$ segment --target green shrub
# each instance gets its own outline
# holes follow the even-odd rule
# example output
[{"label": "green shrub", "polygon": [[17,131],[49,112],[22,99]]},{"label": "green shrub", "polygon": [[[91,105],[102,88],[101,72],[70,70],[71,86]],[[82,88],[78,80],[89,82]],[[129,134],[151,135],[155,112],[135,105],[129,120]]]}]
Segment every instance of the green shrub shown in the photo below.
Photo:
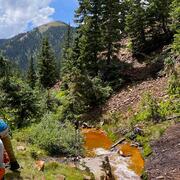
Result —
[{"label": "green shrub", "polygon": [[148,180],[148,173],[145,171],[144,170],[141,176],[141,179],[144,180]]},{"label": "green shrub", "polygon": [[161,120],[163,118],[160,113],[159,111],[160,111],[158,103],[156,99],[154,98],[149,94],[145,94],[142,100],[140,105],[140,109],[138,113],[133,117],[132,124],[135,124],[142,121],[147,121],[152,120],[153,122],[157,122]]},{"label": "green shrub", "polygon": [[136,141],[138,141],[143,147],[143,155],[144,157],[148,157],[152,152],[152,149],[149,143],[149,138],[145,136],[146,137],[138,135],[137,134]]},{"label": "green shrub", "polygon": [[60,164],[57,162],[52,162],[48,163],[45,167],[45,170],[50,170],[54,169],[54,170],[60,167]]},{"label": "green shrub", "polygon": [[180,40],[180,30],[177,30],[177,32],[174,36],[174,41],[172,47],[174,52],[178,55],[180,54],[180,42],[179,44]]},{"label": "green shrub", "polygon": [[178,114],[176,115],[180,114],[180,104],[179,100],[176,96],[174,97],[175,96],[170,96],[168,100],[162,101],[159,103],[159,111],[161,115],[161,116],[165,117],[172,116],[176,114]]},{"label": "green shrub", "polygon": [[78,155],[82,154],[83,150],[82,149],[82,138],[80,134],[76,131],[74,127],[70,122],[61,123],[55,118],[57,118],[54,114],[50,113],[50,114],[45,115],[42,120],[38,125],[34,127],[30,136],[30,142],[37,145],[41,148],[47,151],[49,154],[54,155],[66,154],[71,155]]},{"label": "green shrub", "polygon": [[168,83],[168,93],[171,95],[180,95],[180,78],[177,72],[174,72],[171,76]]},{"label": "green shrub", "polygon": [[122,113],[118,111],[114,111],[116,112],[112,112],[108,113],[102,117],[104,122],[103,128],[107,133],[110,138],[114,141],[116,141],[118,139],[119,135],[124,135],[128,132],[130,131],[131,127],[131,125],[129,119],[123,117]]}]

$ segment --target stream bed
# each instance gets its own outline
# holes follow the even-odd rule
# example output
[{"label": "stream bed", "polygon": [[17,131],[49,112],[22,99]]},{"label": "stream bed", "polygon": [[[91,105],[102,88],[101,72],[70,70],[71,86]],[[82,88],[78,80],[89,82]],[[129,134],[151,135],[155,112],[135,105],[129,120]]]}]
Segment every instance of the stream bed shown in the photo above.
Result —
[{"label": "stream bed", "polygon": [[81,160],[81,165],[82,165],[81,169],[83,167],[90,170],[94,175],[96,180],[105,179],[106,175],[106,173],[103,168],[103,165],[104,159],[108,158],[108,162],[112,173],[113,178],[119,180],[139,180],[143,170],[144,166],[144,161],[141,155],[141,154],[140,150],[136,147],[130,145],[132,144],[126,142],[122,144],[117,146],[113,151],[110,151],[110,148],[113,144],[104,131],[95,129],[83,129],[82,131],[85,138],[85,145],[86,153],[87,157],[82,159]]}]

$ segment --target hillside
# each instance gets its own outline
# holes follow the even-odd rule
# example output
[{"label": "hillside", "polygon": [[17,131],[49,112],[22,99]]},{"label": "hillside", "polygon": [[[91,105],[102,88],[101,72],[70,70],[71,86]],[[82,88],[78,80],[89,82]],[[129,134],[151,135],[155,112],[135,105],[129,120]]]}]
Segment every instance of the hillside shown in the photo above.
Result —
[{"label": "hillside", "polygon": [[[180,98],[180,46],[179,42],[180,32],[177,20],[180,16],[179,10],[180,4],[179,0],[168,1],[166,5],[163,0],[141,1],[133,0],[115,1],[95,1],[81,0],[73,18],[77,29],[60,22],[52,22],[36,28],[29,32],[20,34],[10,39],[0,41],[0,131],[1,139],[0,148],[0,164],[6,164],[7,168],[0,167],[0,179],[43,179],[52,180],[56,179],[69,180],[118,180],[179,179],[180,175],[178,157],[179,152]],[[8,128],[12,130],[12,147],[10,143],[10,136],[4,136]],[[3,145],[6,151],[3,159]],[[53,48],[55,52],[57,63],[55,61]],[[53,7],[46,10],[53,12]],[[21,69],[16,68],[16,63]]]},{"label": "hillside", "polygon": [[26,33],[22,33],[12,38],[4,40],[0,40],[0,50],[7,58],[16,63],[19,65],[20,69],[25,70],[27,69],[28,64],[28,60],[31,56],[36,54],[40,46],[43,37],[48,37],[50,42],[57,57],[59,57],[61,53],[61,48],[63,44],[63,41],[68,25],[62,22],[56,21],[57,22],[52,22],[41,26],[34,29],[33,30]]},{"label": "hillside", "polygon": [[166,96],[166,91],[168,79],[165,77],[161,77],[163,78],[151,79],[138,83],[134,84],[136,85],[131,85],[125,88],[121,91],[114,95],[108,100],[103,108],[104,111],[113,112],[118,111],[125,114],[128,110],[130,107],[132,110],[136,110],[137,106],[141,99],[144,93],[147,92],[151,93],[154,96],[158,98],[162,98],[165,94]]}]

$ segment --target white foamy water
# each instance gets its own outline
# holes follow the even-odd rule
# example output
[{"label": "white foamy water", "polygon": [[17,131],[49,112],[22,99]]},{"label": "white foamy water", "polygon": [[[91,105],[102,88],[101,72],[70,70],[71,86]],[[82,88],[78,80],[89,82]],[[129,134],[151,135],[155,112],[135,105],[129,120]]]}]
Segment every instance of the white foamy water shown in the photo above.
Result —
[{"label": "white foamy water", "polygon": [[83,159],[85,166],[89,168],[91,172],[95,175],[96,180],[99,180],[101,175],[104,173],[101,166],[102,166],[102,162],[105,156],[107,156],[109,157],[109,161],[113,172],[113,174],[117,180],[140,180],[140,178],[133,170],[129,169],[130,158],[120,156],[117,152],[113,152],[100,148],[96,149],[94,151],[97,156],[98,157],[92,158],[87,158]]},{"label": "white foamy water", "polygon": [[109,158],[110,164],[113,170],[114,170],[113,173],[118,180],[140,180],[140,177],[132,170],[128,168],[129,166],[130,158],[126,157],[122,157],[120,156],[116,153],[117,154],[110,155]]}]

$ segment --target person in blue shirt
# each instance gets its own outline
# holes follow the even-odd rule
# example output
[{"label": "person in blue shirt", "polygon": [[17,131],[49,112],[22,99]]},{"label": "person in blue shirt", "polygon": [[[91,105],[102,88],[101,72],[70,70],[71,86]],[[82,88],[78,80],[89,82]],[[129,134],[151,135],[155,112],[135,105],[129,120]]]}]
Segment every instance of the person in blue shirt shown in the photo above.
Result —
[{"label": "person in blue shirt", "polygon": [[[16,170],[20,168],[19,164],[18,163],[14,154],[13,148],[11,142],[9,132],[9,128],[7,124],[5,123],[3,119],[0,119],[0,138],[3,143],[5,149],[9,157],[10,161],[10,169],[12,170]],[[0,157],[1,160],[3,158],[1,157]]]}]

